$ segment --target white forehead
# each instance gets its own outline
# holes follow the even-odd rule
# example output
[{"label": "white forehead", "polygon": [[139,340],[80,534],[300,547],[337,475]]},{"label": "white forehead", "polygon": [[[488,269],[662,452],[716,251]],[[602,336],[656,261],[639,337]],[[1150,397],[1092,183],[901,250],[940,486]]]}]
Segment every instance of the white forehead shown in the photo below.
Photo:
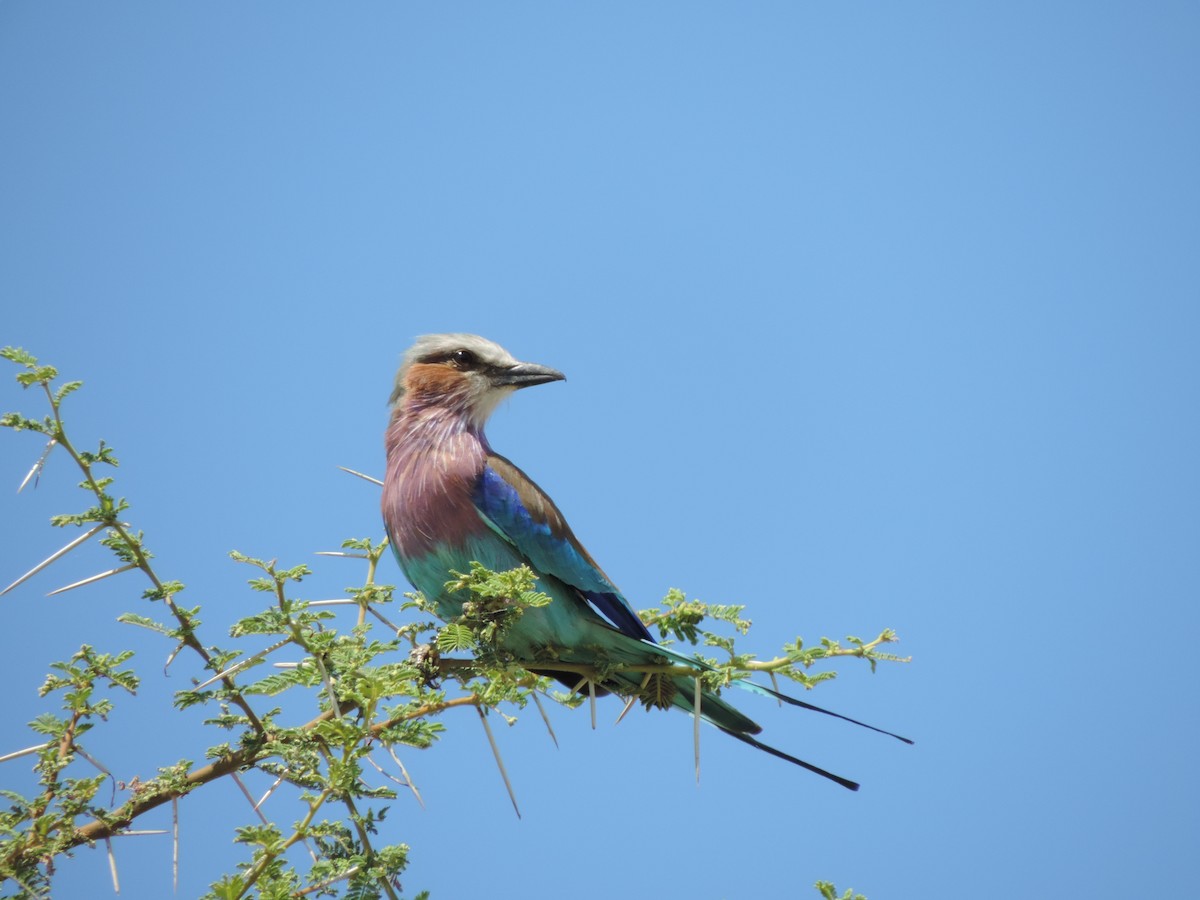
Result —
[{"label": "white forehead", "polygon": [[408,369],[421,360],[443,355],[459,349],[469,350],[483,363],[500,367],[507,367],[519,363],[516,359],[498,344],[478,335],[463,333],[426,334],[418,337],[411,348],[405,353],[396,377],[394,388],[389,402],[395,404],[404,393],[404,380]]},{"label": "white forehead", "polygon": [[445,354],[460,349],[470,350],[481,361],[487,364],[503,366],[515,365],[518,361],[501,346],[478,335],[463,333],[426,334],[417,338],[412,347],[405,353],[401,368],[405,369],[424,358]]}]

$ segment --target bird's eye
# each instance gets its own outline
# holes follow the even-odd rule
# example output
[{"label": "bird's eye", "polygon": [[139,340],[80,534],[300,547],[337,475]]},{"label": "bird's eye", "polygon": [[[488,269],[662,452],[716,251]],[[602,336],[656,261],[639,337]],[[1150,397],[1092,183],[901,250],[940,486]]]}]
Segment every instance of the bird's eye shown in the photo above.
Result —
[{"label": "bird's eye", "polygon": [[451,352],[451,359],[454,365],[460,369],[468,369],[475,365],[477,360],[475,354],[466,349],[459,349]]}]

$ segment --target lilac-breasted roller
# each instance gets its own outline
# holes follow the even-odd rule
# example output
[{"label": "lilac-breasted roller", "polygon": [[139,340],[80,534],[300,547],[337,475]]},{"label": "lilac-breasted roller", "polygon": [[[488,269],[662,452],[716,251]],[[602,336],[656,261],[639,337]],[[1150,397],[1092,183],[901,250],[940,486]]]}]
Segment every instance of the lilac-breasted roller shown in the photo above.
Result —
[{"label": "lilac-breasted roller", "polygon": [[[484,433],[485,423],[500,401],[521,388],[565,379],[557,369],[519,361],[495,343],[470,333],[421,336],[404,356],[391,398],[393,407],[386,435],[387,464],[382,499],[383,519],[393,550],[407,578],[448,620],[460,614],[465,595],[447,590],[452,571],[467,572],[473,560],[496,572],[527,564],[538,576],[538,589],[553,599],[547,606],[526,609],[504,636],[502,648],[535,669],[551,660],[601,667],[650,665],[667,662],[703,670],[704,664],[655,643],[651,635],[623,595],[576,538],[555,503],[516,465],[493,451]],[[718,696],[707,691],[701,697],[700,716],[720,730],[744,742],[856,790],[859,785],[755,740],[762,728]],[[638,694],[643,675],[617,672],[603,680],[602,687],[626,695]],[[672,698],[673,705],[693,713],[693,678],[680,676]],[[840,718],[848,718],[741,680],[737,685]]]}]

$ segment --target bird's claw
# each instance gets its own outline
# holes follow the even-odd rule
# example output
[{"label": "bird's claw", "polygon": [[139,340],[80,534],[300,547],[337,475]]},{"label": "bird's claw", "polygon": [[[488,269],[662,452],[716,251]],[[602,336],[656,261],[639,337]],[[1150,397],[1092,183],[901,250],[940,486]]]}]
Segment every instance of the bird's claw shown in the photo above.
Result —
[{"label": "bird's claw", "polygon": [[414,648],[409,655],[409,659],[422,675],[424,686],[436,690],[441,673],[439,664],[440,654],[436,647],[431,644],[421,644]]}]

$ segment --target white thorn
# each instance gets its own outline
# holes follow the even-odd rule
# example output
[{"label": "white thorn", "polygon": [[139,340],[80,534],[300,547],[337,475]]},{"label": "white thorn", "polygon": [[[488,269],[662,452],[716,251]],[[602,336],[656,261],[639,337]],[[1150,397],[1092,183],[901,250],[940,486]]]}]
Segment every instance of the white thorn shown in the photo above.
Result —
[{"label": "white thorn", "polygon": [[54,741],[49,741],[44,743],[13,752],[0,757],[0,763],[4,762],[37,752],[52,745]]},{"label": "white thorn", "polygon": [[390,745],[386,749],[393,760],[400,769],[403,776],[408,786],[416,798],[422,809],[426,808],[422,797],[417,787],[402,762],[396,754]]},{"label": "white thorn", "polygon": [[156,830],[133,830],[123,831],[110,836],[114,838],[121,838],[131,836],[144,836],[169,834],[166,829],[158,829]]},{"label": "white thorn", "polygon": [[589,679],[588,683],[590,711],[591,713],[591,724],[592,730],[596,730],[596,704],[595,683]]},{"label": "white thorn", "polygon": [[268,654],[277,650],[291,642],[290,637],[279,641],[259,652],[238,662],[204,682],[195,686],[193,690],[199,691],[219,680],[237,673],[248,667]]},{"label": "white thorn", "polygon": [[24,881],[14,874],[8,874],[7,877],[13,880],[21,887],[32,897],[38,898],[38,900],[49,900],[50,895],[40,893]]},{"label": "white thorn", "polygon": [[557,739],[547,714],[536,692],[533,692],[532,697],[544,723],[556,747],[559,747]]},{"label": "white thorn", "polygon": [[86,541],[104,528],[106,524],[99,524],[76,538],[42,562],[37,565],[0,592],[1,597],[73,549]]},{"label": "white thorn", "polygon": [[91,756],[76,743],[72,749],[109,778],[112,782],[112,802],[115,802],[116,784],[116,780],[111,771]]},{"label": "white thorn", "polygon": [[96,768],[110,778],[114,778],[111,771],[92,757],[76,744],[73,749]]},{"label": "white thorn", "polygon": [[111,841],[107,836],[105,840],[114,893],[119,895],[120,891],[119,878]]},{"label": "white thorn", "polygon": [[185,644],[180,643],[171,653],[164,665],[164,676],[169,668],[182,649],[184,648]]},{"label": "white thorn", "polygon": [[[619,724],[638,699],[638,695],[634,694],[626,703],[621,713],[617,718],[613,725]],[[652,673],[647,672],[644,677],[639,688],[639,693],[645,689],[652,677]]]},{"label": "white thorn", "polygon": [[[772,671],[768,673],[774,689],[777,694],[781,693],[775,672]],[[781,709],[783,706],[783,699],[777,696],[777,704]]]},{"label": "white thorn", "polygon": [[[56,438],[51,438],[47,444],[42,454],[31,468],[21,483],[17,490],[18,494],[22,492],[31,479],[37,478],[40,479],[40,474],[51,451],[57,442]],[[35,480],[35,489],[37,485],[37,480]]]},{"label": "white thorn", "polygon": [[318,551],[314,554],[319,556],[361,559],[369,559],[369,555],[358,553],[350,553],[339,551]]},{"label": "white thorn", "polygon": [[368,753],[365,758],[381,775],[394,783],[410,789],[423,809],[424,804],[420,794],[416,788],[402,763],[389,746],[386,748],[394,761],[400,768],[403,778],[398,778],[390,774]]},{"label": "white thorn", "polygon": [[106,571],[52,591],[48,592],[46,596],[53,596],[80,587],[96,582],[100,580],[129,571],[138,567],[136,563],[129,563],[127,565]]},{"label": "white thorn", "polygon": [[367,611],[378,619],[395,633],[399,634],[400,629],[396,626],[380,613],[372,606],[368,604]]},{"label": "white thorn", "polygon": [[632,707],[638,698],[635,694],[627,700],[621,712],[615,721],[614,725],[620,724],[620,723],[628,712]]},{"label": "white thorn", "polygon": [[236,771],[230,773],[233,779],[260,820],[266,825],[270,824],[269,822],[255,803],[245,784]]},{"label": "white thorn", "polygon": [[318,668],[328,696],[331,705],[331,709],[335,718],[342,719],[342,714],[340,708],[340,704],[336,696],[332,680],[324,664],[319,656],[313,655],[311,658]]},{"label": "white thorn", "polygon": [[172,858],[173,880],[173,888],[176,893],[178,889],[179,873],[179,849],[180,845],[179,834],[178,797],[172,797],[172,833],[173,839]]},{"label": "white thorn", "polygon": [[257,811],[262,805],[274,792],[280,785],[284,781],[283,776],[279,776],[271,786],[258,801],[258,802],[254,804],[254,809]]},{"label": "white thorn", "polygon": [[306,889],[304,893],[319,891],[332,885],[338,882],[353,877],[361,869],[361,865],[354,865],[341,874],[328,879],[313,885]]},{"label": "white thorn", "polygon": [[373,477],[343,466],[338,466],[339,469],[347,473],[372,483],[381,487],[383,486],[383,482]]},{"label": "white thorn", "polygon": [[702,697],[701,684],[701,678],[695,677],[694,702],[694,747],[696,780],[698,785],[700,780],[700,742],[701,708]]},{"label": "white thorn", "polygon": [[518,818],[521,816],[515,795],[491,729],[483,709],[477,706],[476,708],[485,731],[507,791]]}]

